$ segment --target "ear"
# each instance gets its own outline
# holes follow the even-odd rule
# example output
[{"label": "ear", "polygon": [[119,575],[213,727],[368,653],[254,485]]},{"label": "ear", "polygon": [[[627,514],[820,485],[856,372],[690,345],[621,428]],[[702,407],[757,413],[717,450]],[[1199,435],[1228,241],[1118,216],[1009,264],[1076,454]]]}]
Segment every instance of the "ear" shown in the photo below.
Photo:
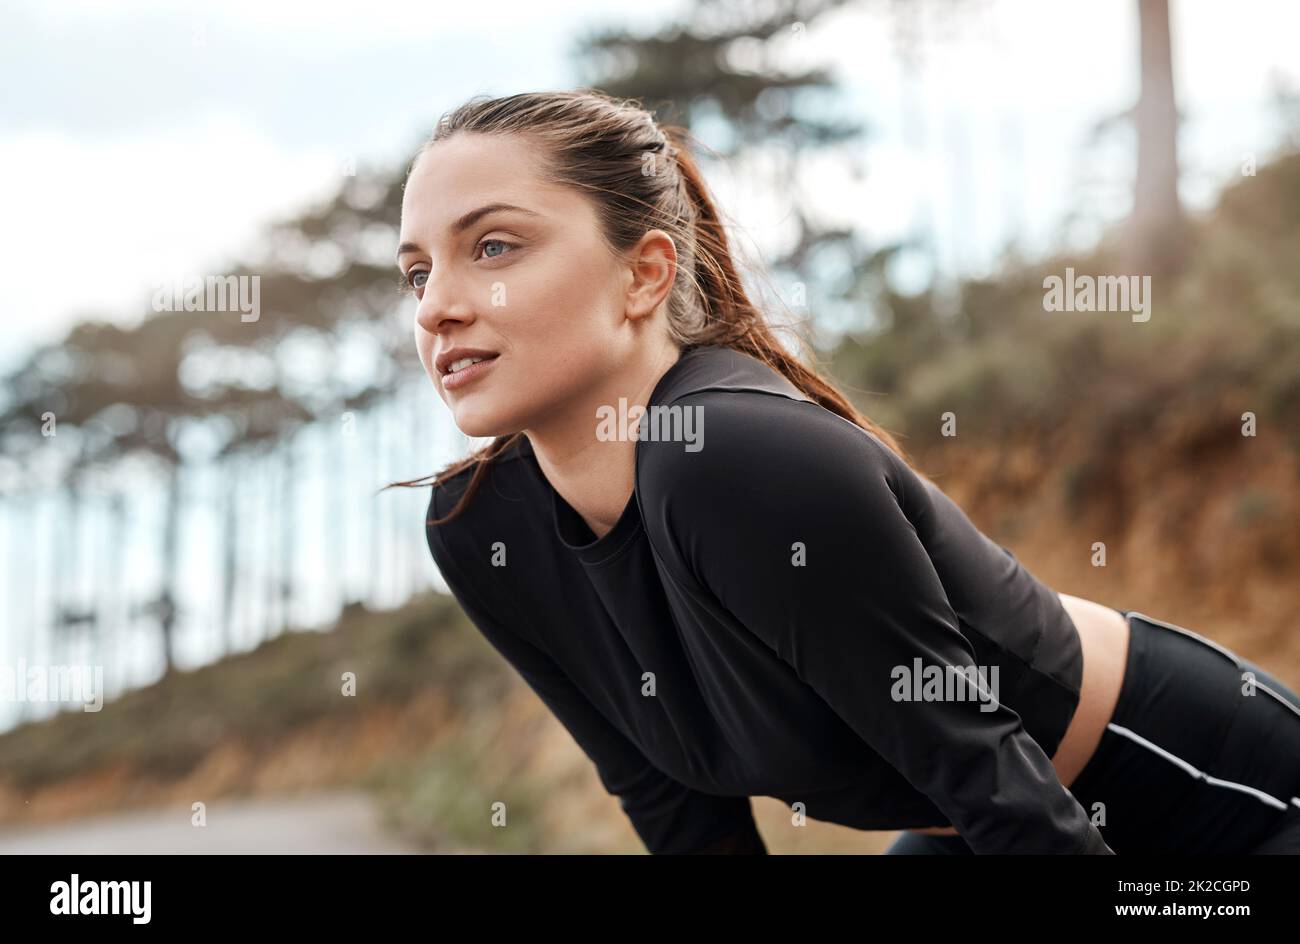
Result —
[{"label": "ear", "polygon": [[638,319],[650,316],[669,295],[673,285],[677,269],[677,254],[672,238],[662,229],[654,229],[647,232],[627,254],[631,277],[627,290],[625,311],[628,318]]}]

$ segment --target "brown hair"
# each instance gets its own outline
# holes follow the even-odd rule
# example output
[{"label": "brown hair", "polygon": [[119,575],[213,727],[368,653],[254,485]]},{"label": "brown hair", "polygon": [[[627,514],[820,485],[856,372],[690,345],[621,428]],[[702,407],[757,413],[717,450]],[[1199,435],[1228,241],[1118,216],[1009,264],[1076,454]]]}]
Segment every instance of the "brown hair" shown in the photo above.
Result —
[{"label": "brown hair", "polygon": [[[486,134],[527,134],[542,144],[539,152],[552,181],[591,193],[606,243],[618,252],[626,251],[651,229],[660,228],[672,237],[678,258],[677,277],[666,302],[670,333],[679,346],[722,345],[746,353],[773,368],[821,406],[866,429],[912,465],[892,435],[857,410],[834,386],[786,352],[742,285],[716,205],[687,143],[691,133],[681,126],[661,126],[637,101],[614,98],[591,88],[571,91],[527,93],[498,98],[477,96],[442,117],[413,160],[410,168],[427,149],[459,132]],[[445,524],[459,515],[475,493],[493,460],[515,444],[522,432],[500,437],[435,474],[384,486],[435,486],[473,466],[475,471],[463,496],[446,517],[426,522],[431,525]]]}]

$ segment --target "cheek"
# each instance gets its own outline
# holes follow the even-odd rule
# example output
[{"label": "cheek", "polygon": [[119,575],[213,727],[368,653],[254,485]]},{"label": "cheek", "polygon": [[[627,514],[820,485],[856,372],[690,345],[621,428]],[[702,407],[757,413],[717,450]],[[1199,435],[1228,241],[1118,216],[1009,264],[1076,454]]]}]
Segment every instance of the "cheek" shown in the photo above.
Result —
[{"label": "cheek", "polygon": [[606,379],[612,371],[607,333],[594,334],[588,331],[571,331],[567,333],[557,333],[530,349],[528,362],[520,365],[522,374],[528,380],[510,394],[520,396],[520,403],[527,403],[530,410],[541,410],[544,415],[561,405],[574,402],[575,398],[583,402],[585,408],[592,392],[606,389]]},{"label": "cheek", "polygon": [[496,310],[511,314],[508,331],[542,339],[550,349],[561,348],[564,341],[583,345],[607,337],[617,307],[615,293],[604,272],[581,264],[582,254],[566,253],[562,265],[549,267],[537,278],[512,286],[507,307]]}]

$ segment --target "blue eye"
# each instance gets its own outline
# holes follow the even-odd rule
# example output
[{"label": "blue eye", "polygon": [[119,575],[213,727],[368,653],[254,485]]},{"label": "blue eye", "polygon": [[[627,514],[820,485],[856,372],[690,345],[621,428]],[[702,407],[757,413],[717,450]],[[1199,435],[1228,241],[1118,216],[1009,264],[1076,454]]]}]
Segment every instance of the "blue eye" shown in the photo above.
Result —
[{"label": "blue eye", "polygon": [[[430,273],[425,270],[411,270],[404,279],[403,291],[407,293],[423,288]],[[483,254],[485,258],[498,258],[506,254],[508,250],[518,248],[517,244],[501,239],[486,239],[479,242],[476,248],[485,247],[491,244],[496,244],[504,248],[496,253],[488,253],[485,248]],[[478,258],[477,254],[474,258]]]},{"label": "blue eye", "polygon": [[[482,241],[478,244],[481,248],[491,244],[496,244],[513,248],[515,244],[499,239],[487,239]],[[506,253],[502,252],[495,254],[488,254],[485,248],[484,255],[488,258],[497,258]]]}]

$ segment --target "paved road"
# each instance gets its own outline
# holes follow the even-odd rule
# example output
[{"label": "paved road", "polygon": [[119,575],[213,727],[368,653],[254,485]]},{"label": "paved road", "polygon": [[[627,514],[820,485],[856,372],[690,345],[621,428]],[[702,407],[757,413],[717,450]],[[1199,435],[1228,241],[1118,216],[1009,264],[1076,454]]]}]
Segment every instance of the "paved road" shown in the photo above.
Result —
[{"label": "paved road", "polygon": [[260,853],[359,854],[407,854],[421,851],[384,833],[372,800],[363,793],[335,792],[282,798],[247,800],[217,800],[207,803],[205,827],[191,825],[191,811],[186,808],[141,811],[84,818],[55,825],[0,830],[0,854],[161,853],[202,854]]}]

